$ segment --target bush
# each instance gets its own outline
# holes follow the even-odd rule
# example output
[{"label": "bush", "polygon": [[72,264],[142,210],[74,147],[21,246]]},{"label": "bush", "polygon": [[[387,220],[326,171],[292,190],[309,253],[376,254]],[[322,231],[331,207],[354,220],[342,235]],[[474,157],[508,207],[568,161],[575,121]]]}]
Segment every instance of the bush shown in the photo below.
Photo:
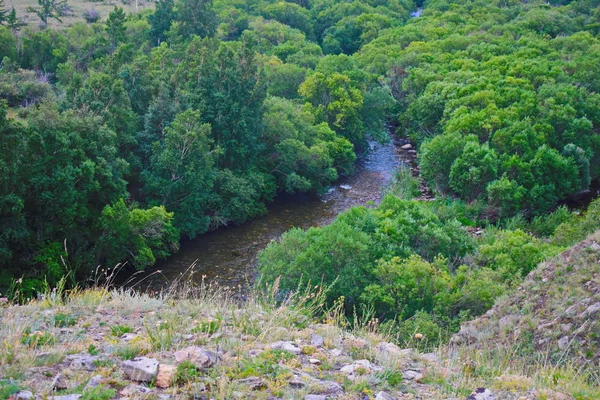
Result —
[{"label": "bush", "polygon": [[84,12],[84,16],[85,20],[89,23],[93,23],[97,22],[100,18],[100,14],[96,10],[92,8]]}]

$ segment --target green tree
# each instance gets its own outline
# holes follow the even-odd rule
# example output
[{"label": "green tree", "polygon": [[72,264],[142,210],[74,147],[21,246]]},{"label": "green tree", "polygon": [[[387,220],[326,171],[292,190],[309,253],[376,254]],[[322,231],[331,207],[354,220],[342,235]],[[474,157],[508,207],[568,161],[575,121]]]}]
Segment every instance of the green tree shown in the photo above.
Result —
[{"label": "green tree", "polygon": [[0,25],[4,25],[3,24],[8,22],[9,13],[7,9],[6,8],[5,2],[4,0],[0,0]]},{"label": "green tree", "polygon": [[177,3],[177,19],[181,25],[181,32],[185,37],[189,37],[195,35],[202,37],[209,37],[215,34],[217,26],[217,17],[213,7],[213,0],[179,0]]},{"label": "green tree", "polygon": [[102,211],[99,221],[101,234],[96,244],[97,261],[110,268],[122,263],[128,262],[138,270],[142,270],[154,264],[156,260],[165,258],[179,249],[179,232],[172,226],[173,213],[168,213],[163,206],[153,207],[146,210],[134,206],[129,208],[121,198],[114,205],[105,207]]},{"label": "green tree", "polygon": [[214,149],[210,137],[211,125],[201,123],[201,116],[198,111],[188,110],[177,115],[172,123],[164,131],[164,143],[155,142],[149,170],[144,173],[143,179],[145,186],[144,192],[151,205],[162,205],[175,214],[174,224],[184,236],[193,237],[208,230],[211,222],[209,213],[211,202],[214,201],[213,186],[216,177],[215,160],[218,150]]},{"label": "green tree", "polygon": [[367,147],[363,123],[360,114],[363,104],[363,96],[360,90],[355,87],[348,76],[337,73],[327,76],[321,72],[316,72],[305,80],[300,87],[299,91],[306,101],[305,109],[314,115],[318,122],[326,122],[337,132],[352,142],[359,151]]},{"label": "green tree", "polygon": [[62,22],[61,18],[62,11],[67,5],[67,0],[38,0],[38,7],[28,7],[28,11],[36,14],[40,19],[44,28],[47,26],[50,19],[54,19],[58,21],[58,22]]},{"label": "green tree", "polygon": [[498,168],[498,159],[495,151],[486,144],[481,145],[476,142],[468,142],[465,146],[460,156],[454,162],[451,167],[449,176],[451,188],[464,199],[473,200],[485,193],[485,189],[488,183],[496,179]]},{"label": "green tree", "polygon": [[151,26],[148,31],[148,35],[151,45],[156,46],[160,45],[160,43],[166,40],[166,33],[170,28],[176,16],[174,10],[174,0],[161,0],[156,3],[155,12],[148,17]]},{"label": "green tree", "polygon": [[110,13],[108,18],[106,22],[106,30],[108,34],[111,44],[113,50],[122,42],[126,41],[126,29],[125,22],[127,17],[123,9],[115,6],[113,10]]}]

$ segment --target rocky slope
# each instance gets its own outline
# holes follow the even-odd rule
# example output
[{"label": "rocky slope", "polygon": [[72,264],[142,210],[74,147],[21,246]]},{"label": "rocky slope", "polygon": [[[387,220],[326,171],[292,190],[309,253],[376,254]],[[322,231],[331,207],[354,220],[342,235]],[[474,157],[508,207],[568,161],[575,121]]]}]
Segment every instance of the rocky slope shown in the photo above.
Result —
[{"label": "rocky slope", "polygon": [[22,306],[5,304],[0,309],[0,399],[236,399],[240,398],[263,399],[472,399],[479,400],[502,399],[600,399],[598,379],[598,351],[600,301],[599,286],[600,234],[596,234],[530,273],[516,294],[504,297],[483,317],[465,324],[449,346],[434,353],[423,354],[418,351],[420,334],[415,335],[412,349],[401,349],[379,330],[376,320],[350,326],[341,316],[341,308],[334,308],[316,320],[315,311],[323,305],[320,292],[298,294],[282,304],[272,300],[276,291],[252,296],[241,306],[229,290],[179,290],[177,296],[140,294],[132,291],[95,289],[65,293],[50,292],[41,300]]}]

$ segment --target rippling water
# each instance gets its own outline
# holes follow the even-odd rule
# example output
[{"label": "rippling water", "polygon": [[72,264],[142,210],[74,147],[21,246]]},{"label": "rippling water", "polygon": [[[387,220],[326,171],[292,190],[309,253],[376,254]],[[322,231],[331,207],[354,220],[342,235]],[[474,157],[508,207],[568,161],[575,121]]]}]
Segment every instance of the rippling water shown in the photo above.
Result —
[{"label": "rippling water", "polygon": [[[230,286],[245,285],[252,282],[256,275],[256,259],[259,252],[266,247],[271,240],[276,240],[284,232],[293,227],[305,228],[322,225],[330,222],[341,212],[355,205],[364,205],[371,201],[378,203],[381,199],[383,190],[390,180],[401,162],[396,152],[394,144],[380,145],[371,143],[372,150],[367,157],[358,161],[355,174],[343,178],[324,195],[307,195],[281,196],[268,207],[268,214],[237,226],[225,227],[192,240],[183,242],[178,253],[159,263],[144,281],[142,286],[157,288],[168,284],[181,275],[186,273],[193,264],[194,275],[198,280],[204,275],[208,281]],[[158,270],[162,273],[152,273]]]}]

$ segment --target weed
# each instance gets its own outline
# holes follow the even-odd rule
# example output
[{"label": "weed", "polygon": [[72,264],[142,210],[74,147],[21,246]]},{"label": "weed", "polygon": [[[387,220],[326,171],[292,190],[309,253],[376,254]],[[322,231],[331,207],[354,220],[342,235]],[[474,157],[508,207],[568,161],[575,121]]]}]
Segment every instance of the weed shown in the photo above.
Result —
[{"label": "weed", "polygon": [[118,337],[120,337],[127,333],[131,333],[134,332],[134,329],[128,326],[122,325],[115,325],[110,327],[111,335]]},{"label": "weed", "polygon": [[117,393],[115,389],[107,388],[99,386],[89,390],[85,391],[82,396],[80,400],[107,400],[111,399],[115,397]]},{"label": "weed", "polygon": [[45,331],[34,331],[32,334],[30,329],[26,329],[23,333],[23,335],[21,339],[21,343],[31,348],[41,347],[45,345],[50,345],[55,343],[55,337],[52,333]]},{"label": "weed", "polygon": [[60,313],[54,316],[54,325],[58,327],[63,328],[74,326],[77,322],[77,318],[74,317],[68,314]]}]

